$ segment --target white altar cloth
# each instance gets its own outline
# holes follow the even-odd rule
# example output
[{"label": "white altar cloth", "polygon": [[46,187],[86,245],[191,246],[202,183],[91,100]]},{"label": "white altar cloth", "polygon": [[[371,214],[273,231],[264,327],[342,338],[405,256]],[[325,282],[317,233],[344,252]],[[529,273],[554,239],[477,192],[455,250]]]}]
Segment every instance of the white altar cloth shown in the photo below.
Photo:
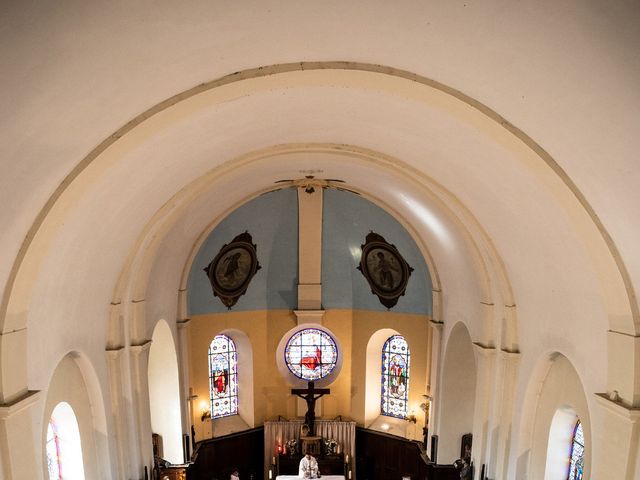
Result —
[{"label": "white altar cloth", "polygon": [[[345,480],[345,477],[342,475],[322,475],[320,479],[318,480]],[[296,475],[280,475],[276,477],[276,480],[301,480],[301,477],[300,477]]]}]

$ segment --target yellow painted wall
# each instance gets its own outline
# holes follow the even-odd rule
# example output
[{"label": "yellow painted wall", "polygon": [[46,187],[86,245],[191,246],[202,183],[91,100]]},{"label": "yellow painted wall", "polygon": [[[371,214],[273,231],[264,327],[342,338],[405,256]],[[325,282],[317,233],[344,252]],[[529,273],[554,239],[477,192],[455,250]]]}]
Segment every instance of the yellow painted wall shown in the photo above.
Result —
[{"label": "yellow painted wall", "polygon": [[[280,415],[287,418],[295,418],[298,399],[290,394],[290,387],[278,370],[276,362],[276,350],[284,334],[297,325],[296,315],[290,310],[263,310],[211,314],[192,317],[189,328],[189,360],[190,386],[197,398],[194,402],[194,422],[198,441],[210,435],[200,418],[200,404],[209,400],[208,361],[207,354],[210,341],[219,333],[230,330],[242,331],[248,337],[253,355],[253,394],[254,426],[263,424],[265,420],[275,419]],[[323,322],[324,327],[331,331],[340,344],[343,357],[342,369],[336,380],[330,386],[331,394],[322,398],[322,403],[319,410],[324,418],[333,418],[339,415],[353,419],[360,425],[364,425],[364,400],[367,388],[380,390],[380,384],[365,386],[366,352],[368,341],[377,330],[391,328],[403,335],[409,344],[411,360],[409,399],[409,410],[415,410],[419,426],[424,425],[424,416],[418,405],[423,401],[422,394],[426,393],[430,357],[429,316],[422,315],[342,309],[326,310]],[[249,366],[239,354],[239,376]],[[216,427],[216,420],[213,427],[215,436],[221,429]],[[247,394],[241,390],[240,395]]]},{"label": "yellow painted wall", "polygon": [[[382,329],[393,329],[403,336],[408,343],[411,356],[409,388],[409,412],[413,411],[417,418],[417,425],[421,427],[424,423],[424,414],[419,406],[424,400],[423,394],[427,393],[431,352],[429,316],[423,315],[367,311],[358,310],[353,312],[352,368],[354,372],[366,372],[367,345],[370,339],[375,332]],[[366,385],[366,374],[355,374],[352,378],[351,386],[353,403],[352,416],[358,424],[365,425],[365,396],[380,388],[379,381],[373,385]],[[417,438],[421,438],[421,429],[415,429]],[[381,366],[381,350],[377,358]]]}]

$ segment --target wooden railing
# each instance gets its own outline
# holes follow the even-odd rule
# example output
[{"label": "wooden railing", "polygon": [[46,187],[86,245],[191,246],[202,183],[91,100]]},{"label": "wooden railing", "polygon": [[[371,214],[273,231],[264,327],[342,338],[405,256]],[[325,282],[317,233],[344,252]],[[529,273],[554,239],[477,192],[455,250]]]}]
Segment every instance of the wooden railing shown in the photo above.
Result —
[{"label": "wooden railing", "polygon": [[421,449],[419,442],[411,441],[404,438],[358,427],[356,431],[356,476],[358,480],[377,480],[400,479],[404,476],[408,476],[413,480],[427,480],[427,460]]},{"label": "wooden railing", "polygon": [[209,480],[213,478],[221,480],[228,480],[234,468],[238,468],[242,480],[261,480],[263,476],[264,452],[264,427],[258,427],[252,429],[203,441],[198,443],[194,452],[193,463],[188,470],[187,480]]}]

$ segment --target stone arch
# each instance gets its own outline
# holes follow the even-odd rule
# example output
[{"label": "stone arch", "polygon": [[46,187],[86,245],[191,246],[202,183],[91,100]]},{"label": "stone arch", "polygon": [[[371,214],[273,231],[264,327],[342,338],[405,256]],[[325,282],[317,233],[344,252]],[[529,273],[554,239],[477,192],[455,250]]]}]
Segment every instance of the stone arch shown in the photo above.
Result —
[{"label": "stone arch", "polygon": [[[108,137],[83,159],[54,192],[32,225],[28,234],[13,265],[0,307],[0,313],[3,320],[2,331],[6,331],[6,312],[21,311],[20,305],[12,306],[13,301],[20,303],[28,300],[28,285],[21,280],[23,264],[28,266],[27,270],[37,268],[42,255],[37,255],[33,262],[24,261],[31,250],[33,242],[42,242],[47,235],[36,235],[48,229],[42,228],[47,221],[56,221],[64,212],[55,212],[59,200],[79,183],[85,171],[95,166],[107,151],[123,137],[127,136],[137,128],[179,104],[223,86],[241,82],[249,78],[261,78],[299,71],[311,72],[331,70],[353,72],[366,72],[398,80],[408,81],[419,87],[426,87],[454,103],[460,102],[465,108],[474,110],[482,121],[503,129],[502,133],[515,138],[528,153],[532,154],[549,167],[559,181],[564,185],[588,216],[606,245],[623,282],[634,322],[638,322],[639,316],[634,289],[626,267],[613,241],[582,193],[557,163],[545,150],[522,131],[502,118],[498,113],[474,99],[456,90],[430,79],[402,70],[374,65],[349,62],[322,62],[310,63],[300,62],[289,64],[275,65],[238,72],[197,86],[168,99],[147,110]],[[44,245],[38,245],[37,251],[43,251]],[[25,280],[33,276],[27,273]]]},{"label": "stone arch", "polygon": [[439,438],[438,457],[438,463],[451,463],[460,456],[460,443],[462,435],[473,432],[476,395],[477,369],[474,348],[468,329],[462,322],[458,322],[452,328],[446,343],[441,371],[440,392],[436,412]]},{"label": "stone arch", "polygon": [[[109,438],[103,400],[95,372],[89,360],[83,355],[78,352],[71,352],[60,360],[54,371],[47,389],[44,407],[40,446],[43,448],[46,441],[48,423],[56,407],[62,403],[68,404],[76,417],[80,437],[85,478],[107,479],[111,478],[112,462],[116,459],[111,459],[109,453]],[[43,471],[46,472],[46,462],[43,466]],[[38,457],[44,459],[44,450],[43,454]]]},{"label": "stone arch", "polygon": [[[585,478],[591,478],[593,453],[591,448],[592,430],[590,410],[582,381],[571,361],[563,354],[556,352],[548,352],[542,356],[528,383],[518,439],[519,446],[515,477],[525,479],[546,478],[547,462],[549,449],[559,441],[558,432],[566,429],[566,425],[575,418],[579,418],[583,426],[585,441]],[[558,478],[557,466],[549,467],[549,478]]]},{"label": "stone arch", "polygon": [[165,320],[161,319],[157,322],[153,331],[152,340],[149,352],[148,367],[149,406],[152,432],[161,435],[163,447],[163,458],[173,463],[180,463],[184,461],[182,450],[182,435],[181,406],[179,386],[179,375],[177,354],[171,329]]},{"label": "stone arch", "polygon": [[[238,84],[247,79],[256,79],[296,72],[315,73],[330,70],[378,75],[383,79],[391,78],[395,81],[409,82],[419,89],[427,87],[453,103],[459,102],[466,109],[472,110],[483,122],[502,129],[502,133],[512,137],[530,154],[546,165],[587,215],[609,251],[609,255],[615,264],[627,295],[627,304],[631,311],[634,325],[622,329],[635,332],[639,316],[634,289],[623,261],[608,233],[582,194],[550,155],[523,132],[505,120],[488,107],[460,92],[427,78],[404,71],[386,67],[348,62],[328,62],[308,63],[303,62],[258,68],[232,74],[204,84],[165,100],[137,117],[106,139],[83,159],[61,184],[51,197],[33,224],[13,265],[0,308],[0,316],[3,320],[2,332],[23,328],[24,324],[20,325],[21,312],[25,312],[24,303],[29,297],[29,279],[33,277],[43,255],[35,252],[46,252],[48,239],[57,230],[46,226],[50,223],[55,224],[64,214],[64,209],[56,212],[60,200],[83,182],[82,178],[85,171],[97,166],[106,152],[115,144],[138,128],[178,105],[203,94],[231,84]],[[34,256],[28,261],[24,261],[32,252]]]}]

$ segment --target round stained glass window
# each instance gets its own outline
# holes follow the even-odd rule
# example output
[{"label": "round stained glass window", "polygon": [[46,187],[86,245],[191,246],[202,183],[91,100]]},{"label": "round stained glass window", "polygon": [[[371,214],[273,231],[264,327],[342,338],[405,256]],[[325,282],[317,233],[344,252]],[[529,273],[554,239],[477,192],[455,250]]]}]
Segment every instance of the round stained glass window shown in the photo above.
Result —
[{"label": "round stained glass window", "polygon": [[330,335],[322,330],[314,328],[308,328],[297,332],[291,336],[285,347],[285,362],[289,370],[297,377],[309,381],[314,381],[325,377],[331,373],[336,366],[338,359],[338,351],[336,343]]}]

